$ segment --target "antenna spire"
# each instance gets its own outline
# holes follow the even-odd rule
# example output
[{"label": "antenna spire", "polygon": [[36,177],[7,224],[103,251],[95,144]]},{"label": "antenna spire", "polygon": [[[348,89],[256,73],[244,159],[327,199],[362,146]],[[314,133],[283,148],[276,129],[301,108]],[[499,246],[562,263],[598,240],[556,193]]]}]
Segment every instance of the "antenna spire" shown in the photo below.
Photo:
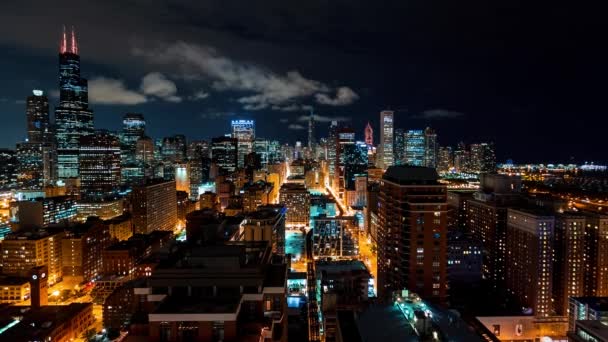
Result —
[{"label": "antenna spire", "polygon": [[63,29],[62,38],[60,45],[60,53],[64,54],[67,50],[67,41],[65,25],[63,25]]},{"label": "antenna spire", "polygon": [[74,54],[78,54],[78,48],[74,28],[72,25],[71,34],[71,52]]}]

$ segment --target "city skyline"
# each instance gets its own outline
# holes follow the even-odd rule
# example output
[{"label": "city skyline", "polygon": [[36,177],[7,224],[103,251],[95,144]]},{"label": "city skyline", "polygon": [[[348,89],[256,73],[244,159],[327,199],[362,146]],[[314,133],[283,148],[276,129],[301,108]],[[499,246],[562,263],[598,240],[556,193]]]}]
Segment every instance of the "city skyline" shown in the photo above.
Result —
[{"label": "city skyline", "polygon": [[[586,66],[578,63],[595,49],[576,35],[560,35],[564,29],[555,26],[564,9],[558,8],[544,17],[555,30],[541,42],[532,39],[547,32],[532,20],[535,7],[506,21],[508,11],[491,23],[486,15],[497,9],[492,5],[475,7],[466,25],[458,20],[471,10],[472,3],[455,9],[454,17],[446,17],[440,7],[435,14],[423,5],[408,8],[396,2],[377,12],[370,22],[383,24],[363,35],[368,27],[353,20],[371,8],[346,5],[350,12],[333,24],[317,19],[297,25],[280,22],[268,14],[283,11],[286,18],[297,16],[299,7],[273,4],[252,9],[227,5],[226,10],[210,5],[147,9],[145,14],[157,19],[163,9],[170,14],[153,27],[138,20],[127,21],[137,6],[127,4],[120,13],[111,12],[117,23],[110,28],[91,14],[110,12],[114,4],[76,5],[62,12],[59,8],[40,6],[33,9],[27,2],[3,11],[2,31],[11,32],[0,44],[10,52],[2,58],[5,77],[1,83],[0,112],[8,119],[0,139],[0,146],[13,148],[15,142],[24,140],[26,134],[23,121],[24,101],[34,88],[53,96],[57,88],[55,63],[63,24],[70,31],[74,25],[82,59],[82,75],[90,80],[90,106],[95,112],[95,127],[119,131],[122,116],[128,112],[142,112],[148,120],[150,136],[157,137],[184,134],[190,139],[211,139],[219,129],[227,131],[231,119],[256,119],[256,135],[294,143],[296,139],[306,143],[308,106],[313,106],[320,120],[315,128],[318,136],[325,136],[331,119],[346,119],[361,141],[366,123],[370,121],[377,136],[380,128],[376,118],[381,109],[395,110],[395,128],[420,129],[430,126],[437,131],[439,145],[455,145],[461,140],[468,142],[495,141],[499,162],[510,158],[518,162],[605,162],[605,157],[593,147],[601,143],[601,125],[584,125],[591,119],[601,119],[599,101],[593,86],[596,74],[586,69],[597,66],[592,58]],[[259,16],[260,26],[245,20],[232,26],[246,9],[269,13]],[[394,54],[375,53],[386,43],[398,37],[404,40],[403,46],[394,47]],[[49,18],[31,25],[36,31],[26,29],[27,23],[40,11],[50,12]],[[302,20],[317,11],[337,12],[333,4],[327,7],[305,8]],[[180,23],[179,18],[188,18],[187,10],[203,10],[203,18]],[[386,18],[410,19],[407,25],[384,23]],[[14,22],[15,14],[31,12],[22,22]],[[575,21],[582,33],[591,27],[581,21]],[[435,25],[435,30],[423,27],[422,18]],[[490,34],[483,35],[475,24],[483,24]],[[204,19],[214,14],[221,16],[203,25]],[[51,113],[59,100],[50,96]],[[194,28],[202,34],[198,38],[187,29]],[[276,80],[283,91],[273,91]],[[372,65],[368,70],[361,70],[361,65]],[[578,47],[562,52],[561,47]],[[339,39],[332,29],[343,34]]]}]

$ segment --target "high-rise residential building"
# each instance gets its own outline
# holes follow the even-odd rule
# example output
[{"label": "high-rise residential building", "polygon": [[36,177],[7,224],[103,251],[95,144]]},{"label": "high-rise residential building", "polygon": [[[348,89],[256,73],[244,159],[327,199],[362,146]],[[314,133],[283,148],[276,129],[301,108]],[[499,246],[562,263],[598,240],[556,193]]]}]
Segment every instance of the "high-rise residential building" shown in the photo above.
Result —
[{"label": "high-rise residential building", "polygon": [[608,215],[585,213],[586,218],[585,241],[585,266],[584,270],[585,278],[585,296],[589,296],[608,297]]},{"label": "high-rise residential building", "polygon": [[123,124],[122,131],[120,135],[121,151],[122,164],[135,164],[137,160],[136,157],[137,141],[145,136],[145,127],[146,123],[143,114],[139,113],[126,113],[123,118]]},{"label": "high-rise residential building", "polygon": [[14,233],[7,235],[2,242],[2,252],[0,257],[4,274],[23,276],[28,276],[33,267],[44,266],[48,267],[48,282],[52,285],[62,280],[62,257],[61,242],[64,234],[63,231],[59,232],[53,232],[42,230],[21,230]]},{"label": "high-rise residential building", "polygon": [[505,274],[507,290],[524,309],[530,311],[537,317],[546,317],[551,315],[553,310],[552,298],[553,292],[553,255],[551,246],[553,242],[555,229],[555,219],[553,215],[534,209],[513,209],[509,208],[508,213],[506,239],[506,270]]},{"label": "high-rise residential building", "polygon": [[425,132],[422,130],[408,130],[405,134],[405,165],[416,166],[425,166]]},{"label": "high-rise residential building", "polygon": [[408,166],[394,166],[387,169],[381,181],[378,199],[378,224],[377,228],[378,264],[378,296],[389,300],[393,292],[407,289],[418,294],[423,298],[440,301],[445,301],[447,294],[447,187],[438,182],[438,176],[435,170],[431,168]]},{"label": "high-rise residential building", "polygon": [[113,134],[107,131],[100,130],[91,135],[83,136],[80,142],[79,165],[81,184],[80,190],[82,198],[88,201],[99,201],[117,196],[121,180],[121,148],[119,139]]},{"label": "high-rise residential building", "polygon": [[223,172],[231,173],[235,171],[237,167],[238,160],[237,147],[238,142],[236,138],[226,137],[218,137],[212,139],[211,144],[211,148],[212,162]]},{"label": "high-rise residential building", "polygon": [[310,194],[303,184],[295,183],[286,183],[281,186],[279,196],[279,202],[286,207],[286,224],[291,225],[305,226],[309,225],[310,213]]},{"label": "high-rise residential building", "polygon": [[437,168],[437,136],[436,131],[431,128],[427,127],[424,132],[425,139],[424,158],[424,166],[433,168]]},{"label": "high-rise residential building", "polygon": [[394,141],[393,131],[394,127],[394,112],[389,110],[385,110],[380,113],[380,126],[379,163],[379,167],[385,169],[394,164],[394,151],[393,147]]},{"label": "high-rise residential building", "polygon": [[335,174],[336,161],[338,142],[337,143],[338,135],[338,121],[332,121],[330,125],[328,133],[327,146],[327,154],[326,152],[328,162],[329,178],[333,184],[334,180]]},{"label": "high-rise residential building", "polygon": [[469,189],[461,189],[457,190],[452,190],[448,191],[447,202],[448,200],[448,229],[451,231],[464,231],[468,225],[469,220],[468,219],[469,215],[468,202],[473,199],[474,191]]},{"label": "high-rise residential building", "polygon": [[73,29],[71,35],[71,43],[68,48],[67,36],[64,30],[59,57],[59,104],[55,109],[55,128],[57,148],[57,175],[60,180],[79,176],[78,164],[79,145],[81,136],[92,134],[94,130],[93,112],[88,107],[88,92],[87,79],[80,77],[80,60],[78,47]]},{"label": "high-rise residential building", "polygon": [[556,313],[564,316],[568,314],[569,304],[569,298],[582,296],[584,295],[585,241],[585,216],[572,213],[565,213],[557,216],[555,221],[554,240],[553,291],[553,302]]},{"label": "high-rise residential building", "polygon": [[493,288],[502,288],[505,281],[505,263],[507,251],[506,244],[507,220],[507,211],[510,206],[517,205],[520,199],[521,178],[516,176],[486,174],[481,176],[481,183],[480,190],[473,195],[473,199],[467,199],[468,214],[467,219],[467,228],[474,238],[482,242],[484,247],[483,274]]},{"label": "high-rise residential building", "polygon": [[72,226],[67,229],[61,242],[62,246],[62,272],[64,278],[70,277],[80,283],[92,281],[101,276],[103,268],[102,261],[102,253],[104,249],[110,246],[112,241],[109,231],[109,226],[105,224],[99,218],[91,218],[86,222]]},{"label": "high-rise residential building", "polygon": [[177,203],[176,186],[175,181],[150,180],[143,185],[134,187],[131,196],[132,210],[134,230],[135,233],[149,233],[155,230],[160,230],[173,231],[177,222]]},{"label": "high-rise residential building", "polygon": [[244,167],[245,158],[249,153],[253,152],[254,143],[255,139],[255,120],[232,120],[231,123],[232,132],[231,137],[237,140],[237,164],[239,168]]},{"label": "high-rise residential building", "polygon": [[33,90],[33,95],[27,97],[26,104],[27,127],[28,135],[28,142],[33,143],[49,143],[53,141],[53,137],[49,115],[49,106],[48,99],[41,90]]}]

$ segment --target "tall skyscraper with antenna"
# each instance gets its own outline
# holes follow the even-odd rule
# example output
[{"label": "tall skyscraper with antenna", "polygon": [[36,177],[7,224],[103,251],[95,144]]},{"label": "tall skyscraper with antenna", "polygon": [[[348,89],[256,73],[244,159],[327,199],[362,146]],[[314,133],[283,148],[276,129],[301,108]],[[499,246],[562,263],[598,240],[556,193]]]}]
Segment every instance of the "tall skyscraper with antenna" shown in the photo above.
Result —
[{"label": "tall skyscraper with antenna", "polygon": [[81,136],[89,135],[94,132],[93,113],[88,107],[88,91],[87,80],[80,75],[80,62],[79,51],[75,32],[72,27],[69,41],[64,27],[60,45],[59,58],[59,104],[56,108],[55,114],[57,151],[58,179],[65,179],[79,176],[79,162],[78,158]]},{"label": "tall skyscraper with antenna", "polygon": [[309,149],[313,149],[315,143],[314,128],[314,120],[315,122],[314,114],[313,110],[311,110],[308,125],[308,147]]}]

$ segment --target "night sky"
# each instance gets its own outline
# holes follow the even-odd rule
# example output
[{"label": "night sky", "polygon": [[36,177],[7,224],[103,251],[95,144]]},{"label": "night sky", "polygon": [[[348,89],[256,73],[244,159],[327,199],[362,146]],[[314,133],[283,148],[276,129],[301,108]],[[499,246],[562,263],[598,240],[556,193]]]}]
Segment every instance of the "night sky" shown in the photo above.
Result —
[{"label": "night sky", "polygon": [[278,0],[164,1],[140,0],[52,1],[3,0],[0,7],[0,114],[4,120],[0,128],[0,147],[11,147],[25,136],[25,99],[35,87],[47,91],[53,108],[56,103],[58,47],[62,26],[75,27],[79,42],[82,75],[89,80],[89,96],[97,127],[118,130],[125,112],[143,112],[148,124],[148,135],[156,138],[183,132],[190,139],[204,139],[227,133],[230,119],[249,118],[256,119],[257,135],[287,142],[306,141],[306,123],[299,120],[312,106],[318,116],[318,135],[325,135],[329,119],[347,120],[362,141],[364,125],[369,119],[377,134],[380,109],[396,110],[396,127],[408,129],[435,127],[442,145],[464,142],[495,141],[499,162],[511,157],[516,162],[608,161],[606,154],[607,42],[603,11],[582,5],[537,1],[428,1]]}]

